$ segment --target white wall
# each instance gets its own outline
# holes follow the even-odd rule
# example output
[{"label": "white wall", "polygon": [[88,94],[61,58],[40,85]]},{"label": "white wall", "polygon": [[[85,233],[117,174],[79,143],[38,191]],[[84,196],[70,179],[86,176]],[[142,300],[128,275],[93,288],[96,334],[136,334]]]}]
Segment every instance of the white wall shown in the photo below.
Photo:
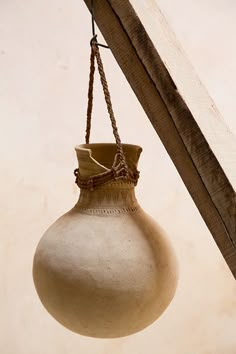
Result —
[{"label": "white wall", "polygon": [[[89,63],[90,17],[82,0],[40,0],[1,0],[0,5],[0,101],[1,124],[0,153],[1,164],[0,233],[1,237],[0,252],[1,285],[0,290],[0,353],[5,354],[147,354],[236,354],[235,326],[236,322],[236,287],[235,282],[212,238],[162,145],[116,63],[108,50],[102,50],[121,136],[124,142],[140,144],[144,149],[140,164],[141,177],[137,190],[138,198],[143,207],[157,219],[168,232],[177,252],[181,271],[178,292],[172,304],[160,320],[142,332],[130,337],[112,340],[96,340],[77,335],[65,329],[49,316],[42,306],[35,292],[31,276],[32,260],[35,248],[45,229],[60,215],[72,207],[78,197],[78,191],[74,183],[73,170],[76,166],[74,146],[84,141],[87,87]],[[236,124],[233,118],[234,108],[234,82],[232,78],[236,76],[234,64],[236,45],[233,41],[235,6],[233,1],[193,1],[180,0],[174,9],[172,0],[161,0],[159,2],[174,28],[191,60],[225,116],[232,130],[236,133]],[[97,84],[92,141],[111,141],[112,135],[99,84]],[[219,36],[223,51],[219,52]],[[150,180],[155,175],[155,186]]]}]

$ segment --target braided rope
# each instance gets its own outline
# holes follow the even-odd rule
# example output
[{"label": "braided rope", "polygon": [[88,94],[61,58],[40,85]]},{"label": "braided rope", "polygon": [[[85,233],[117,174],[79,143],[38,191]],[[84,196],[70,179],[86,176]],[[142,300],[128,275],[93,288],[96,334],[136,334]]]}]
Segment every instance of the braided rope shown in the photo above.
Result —
[{"label": "braided rope", "polygon": [[94,49],[97,62],[98,66],[98,70],[99,72],[102,85],[105,99],[107,105],[107,109],[110,117],[111,123],[113,129],[113,133],[116,141],[117,147],[117,152],[121,162],[126,172],[128,178],[128,168],[124,154],[122,146],[120,137],[118,131],[117,125],[112,106],[110,94],[105,74],[103,65],[100,54],[99,48],[95,45],[93,45],[93,49]]},{"label": "braided rope", "polygon": [[89,86],[88,93],[88,101],[87,114],[86,133],[85,138],[86,144],[89,144],[90,135],[91,127],[92,110],[93,106],[93,88],[94,82],[95,64],[95,53],[92,47],[91,46],[90,65]]},{"label": "braided rope", "polygon": [[76,176],[76,180],[75,183],[82,189],[86,189],[93,190],[97,187],[101,185],[105,184],[111,181],[112,180],[117,181],[126,179],[126,182],[130,182],[136,186],[139,178],[139,171],[134,167],[130,167],[129,171],[129,175],[128,178],[124,178],[124,169],[121,164],[122,163],[117,163],[117,155],[116,154],[112,168],[109,171],[103,172],[94,176],[87,178],[88,177],[83,177],[81,176],[78,168],[74,170],[74,175]]},{"label": "braided rope", "polygon": [[80,188],[93,190],[95,187],[108,182],[112,180],[117,180],[121,179],[130,182],[134,183],[136,185],[139,177],[139,173],[135,167],[129,168],[125,157],[121,141],[118,130],[114,113],[112,106],[111,98],[105,73],[99,49],[95,36],[91,42],[90,69],[89,82],[87,115],[86,134],[85,138],[86,144],[89,144],[91,128],[91,124],[93,103],[93,88],[94,84],[95,64],[95,58],[96,58],[98,69],[103,90],[106,104],[112,127],[117,147],[117,151],[112,168],[108,171],[89,178],[82,178],[79,172],[79,168],[75,170],[74,173],[76,177],[76,182]]}]

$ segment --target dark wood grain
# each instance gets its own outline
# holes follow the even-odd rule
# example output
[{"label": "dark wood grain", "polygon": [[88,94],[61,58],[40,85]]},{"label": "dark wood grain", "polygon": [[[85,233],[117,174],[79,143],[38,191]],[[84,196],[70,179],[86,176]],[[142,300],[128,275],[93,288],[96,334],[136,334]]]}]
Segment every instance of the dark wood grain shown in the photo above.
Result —
[{"label": "dark wood grain", "polygon": [[[177,89],[179,84],[169,73],[165,65],[165,58],[161,58],[158,52],[158,47],[153,44],[141,21],[128,0],[100,0],[96,2],[95,17],[97,23],[113,54],[142,106],[170,156],[204,220],[216,242],[234,276],[236,277],[236,196],[235,192],[236,180],[232,178],[230,170],[236,171],[236,146],[233,139],[228,139],[226,135],[223,140],[216,133],[214,145],[202,128],[196,113],[192,113],[191,104],[186,104],[184,95]],[[224,141],[231,140],[222,148],[228,149],[230,154],[230,166],[228,170],[223,167],[222,156],[217,156],[217,139]],[[206,94],[204,98],[207,110],[209,105],[214,110]],[[216,121],[219,121],[218,112],[210,112],[216,116]],[[226,134],[227,130],[222,129],[219,135]],[[85,0],[86,5],[90,8],[90,0]]]}]

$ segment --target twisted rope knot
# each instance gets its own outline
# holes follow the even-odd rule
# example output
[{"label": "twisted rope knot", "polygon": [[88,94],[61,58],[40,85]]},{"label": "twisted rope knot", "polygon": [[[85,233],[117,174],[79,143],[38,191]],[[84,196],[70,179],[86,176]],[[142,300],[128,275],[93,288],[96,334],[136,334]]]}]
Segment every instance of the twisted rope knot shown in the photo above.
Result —
[{"label": "twisted rope knot", "polygon": [[93,177],[90,177],[87,181],[87,185],[89,190],[93,191],[94,189],[94,182]]}]

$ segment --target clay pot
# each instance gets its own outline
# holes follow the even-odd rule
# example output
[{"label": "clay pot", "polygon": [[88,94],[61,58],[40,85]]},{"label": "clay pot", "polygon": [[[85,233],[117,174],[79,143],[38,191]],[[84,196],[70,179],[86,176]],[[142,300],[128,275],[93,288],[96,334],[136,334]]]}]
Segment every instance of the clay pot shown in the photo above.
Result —
[{"label": "clay pot", "polygon": [[[177,273],[176,258],[164,232],[152,218],[145,213],[136,200],[134,189],[134,184],[122,181],[112,181],[92,190],[81,190],[78,203],[68,212],[56,221],[46,232],[39,243],[34,259],[33,270],[34,283],[41,301],[50,314],[65,327],[82,335],[100,338],[110,338],[126,336],[141,330],[152,323],[161,315],[173,298],[177,283]],[[76,147],[81,176],[92,176],[111,168],[116,151],[116,144],[89,144]],[[129,166],[136,166],[142,149],[138,146],[132,145],[123,145],[124,152]]]}]

